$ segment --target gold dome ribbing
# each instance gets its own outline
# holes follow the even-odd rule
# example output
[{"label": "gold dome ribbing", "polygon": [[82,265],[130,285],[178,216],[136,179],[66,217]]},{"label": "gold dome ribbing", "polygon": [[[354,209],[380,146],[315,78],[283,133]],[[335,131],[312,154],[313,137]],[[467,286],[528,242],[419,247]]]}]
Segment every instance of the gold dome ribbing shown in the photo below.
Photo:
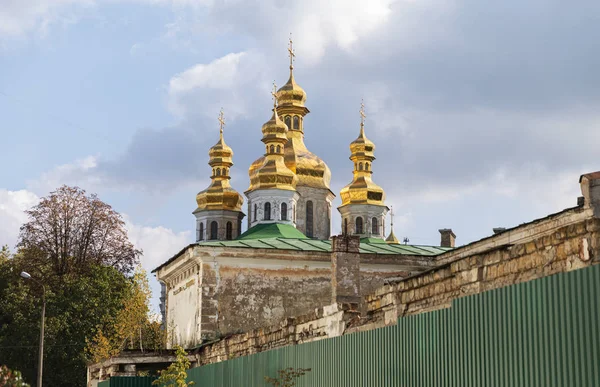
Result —
[{"label": "gold dome ribbing", "polygon": [[205,210],[225,210],[240,211],[243,203],[243,197],[235,190],[230,186],[230,168],[233,164],[232,160],[233,152],[231,148],[225,143],[223,136],[223,129],[224,123],[223,112],[222,110],[219,117],[220,127],[220,136],[219,140],[209,151],[209,164],[212,168],[211,184],[208,188],[198,193],[196,199],[198,207],[194,212]]},{"label": "gold dome ribbing", "polygon": [[351,155],[350,158],[354,163],[353,181],[342,189],[340,193],[342,201],[342,206],[350,204],[367,204],[384,205],[385,193],[383,189],[373,182],[371,178],[372,172],[372,161],[375,160],[374,153],[375,145],[366,137],[364,129],[364,104],[361,104],[361,124],[360,133],[357,139],[350,144]]},{"label": "gold dome ribbing", "polygon": [[298,179],[293,171],[288,168],[284,161],[284,149],[285,145],[288,141],[287,133],[288,129],[284,122],[279,117],[277,113],[277,103],[276,94],[274,90],[273,95],[274,101],[273,114],[270,120],[262,126],[263,137],[261,141],[266,145],[266,152],[265,156],[254,162],[249,170],[250,184],[247,193],[259,189],[272,189],[295,190]]}]

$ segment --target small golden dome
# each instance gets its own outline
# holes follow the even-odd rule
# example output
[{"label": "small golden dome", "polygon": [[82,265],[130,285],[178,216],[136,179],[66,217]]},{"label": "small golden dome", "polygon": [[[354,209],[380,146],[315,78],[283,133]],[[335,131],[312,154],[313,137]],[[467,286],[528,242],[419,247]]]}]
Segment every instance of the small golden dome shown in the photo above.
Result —
[{"label": "small golden dome", "polygon": [[262,130],[263,136],[262,141],[266,147],[266,152],[264,156],[253,163],[249,170],[250,184],[246,194],[252,191],[260,189],[272,189],[295,190],[296,184],[298,180],[295,173],[288,168],[284,161],[284,149],[285,145],[288,141],[287,134],[287,127],[284,122],[279,119],[276,108],[274,106],[272,118],[262,126]]},{"label": "small golden dome", "polygon": [[277,95],[278,105],[282,107],[291,106],[304,107],[305,102],[307,97],[306,93],[295,81],[293,73],[293,66],[290,66],[290,75],[287,83],[283,86],[277,91]]},{"label": "small golden dome", "polygon": [[197,208],[194,212],[205,210],[222,210],[241,211],[243,203],[243,197],[234,189],[230,186],[230,169],[233,164],[232,160],[233,152],[231,148],[225,143],[223,136],[223,129],[224,123],[222,110],[219,119],[221,124],[219,141],[214,146],[209,149],[209,164],[212,168],[211,183],[208,188],[198,193],[196,197]]},{"label": "small golden dome", "polygon": [[372,181],[372,163],[375,159],[374,154],[375,144],[366,137],[364,129],[364,104],[361,104],[361,126],[358,138],[350,144],[351,155],[350,160],[354,161],[353,181],[342,189],[340,193],[342,200],[342,206],[350,204],[365,204],[384,205],[385,193],[383,189]]}]

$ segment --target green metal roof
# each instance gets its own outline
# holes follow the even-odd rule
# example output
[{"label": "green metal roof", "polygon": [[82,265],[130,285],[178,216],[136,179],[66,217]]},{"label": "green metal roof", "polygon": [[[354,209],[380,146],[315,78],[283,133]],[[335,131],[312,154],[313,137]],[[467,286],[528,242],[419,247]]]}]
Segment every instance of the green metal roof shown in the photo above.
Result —
[{"label": "green metal roof", "polygon": [[239,236],[237,240],[259,239],[270,238],[275,238],[279,237],[283,238],[304,239],[309,239],[306,236],[293,226],[288,224],[271,223],[269,224],[259,224],[251,228]]},{"label": "green metal roof", "polygon": [[[273,224],[260,224],[253,227],[244,233],[236,240],[224,241],[210,241],[197,243],[200,246],[212,246],[227,247],[273,249],[321,252],[331,252],[331,240],[317,240],[308,238],[292,225],[272,223]],[[363,238],[360,242],[360,253],[369,254],[387,254],[431,256],[437,255],[452,249],[440,247],[397,244],[389,244],[381,239],[375,238]]]}]

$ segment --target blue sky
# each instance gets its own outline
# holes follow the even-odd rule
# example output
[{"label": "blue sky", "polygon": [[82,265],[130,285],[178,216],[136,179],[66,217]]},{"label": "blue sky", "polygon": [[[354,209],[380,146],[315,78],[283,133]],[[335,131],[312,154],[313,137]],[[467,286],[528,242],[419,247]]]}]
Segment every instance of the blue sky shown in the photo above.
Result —
[{"label": "blue sky", "polygon": [[[557,1],[504,2],[380,0],[285,1],[197,0],[0,0],[0,131],[2,142],[0,177],[0,242],[14,246],[24,210],[62,184],[73,184],[95,193],[126,216],[131,239],[144,251],[143,265],[151,270],[193,239],[195,194],[207,186],[209,173],[207,150],[217,140],[219,108],[224,107],[227,124],[224,136],[235,152],[232,184],[242,193],[248,186],[247,167],[262,153],[260,126],[270,118],[270,90],[273,80],[282,85],[288,78],[287,39],[292,31],[296,50],[296,79],[307,92],[310,112],[305,125],[306,145],[332,167],[332,190],[336,193],[352,179],[348,145],[358,134],[360,100],[364,98],[367,114],[366,133],[377,145],[373,179],[387,191],[387,204],[395,206],[395,233],[417,244],[439,244],[438,228],[453,228],[461,245],[491,234],[493,227],[510,227],[576,204],[579,174],[600,169],[596,156],[599,140],[600,55],[594,37],[599,35],[599,3],[589,0],[568,4]],[[334,215],[333,231],[339,231],[339,219]]]}]

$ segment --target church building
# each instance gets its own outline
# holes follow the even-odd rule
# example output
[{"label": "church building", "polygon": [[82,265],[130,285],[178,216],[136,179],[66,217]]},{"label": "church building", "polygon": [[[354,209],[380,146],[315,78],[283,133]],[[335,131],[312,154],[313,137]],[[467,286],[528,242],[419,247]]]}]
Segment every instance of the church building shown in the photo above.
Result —
[{"label": "church building", "polygon": [[[249,166],[249,187],[244,193],[247,201],[246,214],[242,211],[245,198],[230,185],[234,151],[225,143],[223,110],[219,117],[220,131],[217,143],[208,150],[211,184],[196,195],[196,242],[184,248],[153,271],[163,286],[161,309],[164,323],[171,336],[171,343],[191,348],[209,339],[277,322],[287,317],[303,314],[332,302],[332,281],[339,281],[340,257],[360,264],[359,286],[347,290],[347,294],[333,296],[351,303],[390,280],[410,276],[435,266],[434,257],[454,247],[452,230],[440,230],[444,243],[442,247],[400,244],[391,229],[386,233],[385,222],[389,209],[385,202],[385,190],[373,181],[375,145],[366,135],[364,105],[361,104],[358,137],[350,143],[350,158],[353,170],[353,180],[339,192],[342,204],[337,208],[342,224],[342,235],[332,237],[331,230],[333,193],[330,188],[331,171],[322,159],[306,148],[304,135],[316,135],[303,125],[309,110],[306,106],[307,95],[294,78],[292,40],[288,52],[290,56],[289,79],[281,88],[273,90],[273,105],[270,117],[262,126],[261,130],[265,153]],[[258,140],[259,133],[251,130],[248,141]],[[248,230],[242,231],[242,219],[247,216]]]}]

